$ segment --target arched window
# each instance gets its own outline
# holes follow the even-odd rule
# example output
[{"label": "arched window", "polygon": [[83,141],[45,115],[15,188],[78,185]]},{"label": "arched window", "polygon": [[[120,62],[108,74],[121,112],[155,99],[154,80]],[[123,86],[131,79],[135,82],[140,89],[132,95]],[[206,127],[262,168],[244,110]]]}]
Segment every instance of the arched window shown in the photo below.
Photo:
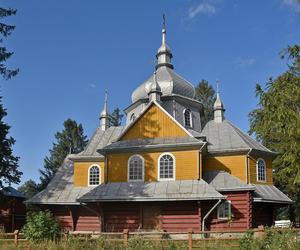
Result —
[{"label": "arched window", "polygon": [[185,109],[184,112],[184,123],[186,127],[192,127],[192,114],[190,110],[189,109]]},{"label": "arched window", "polygon": [[258,159],[256,164],[257,166],[257,181],[266,181],[266,165],[264,160],[262,159]]},{"label": "arched window", "polygon": [[130,117],[130,121],[133,122],[136,118],[136,116],[134,112]]},{"label": "arched window", "polygon": [[160,156],[158,164],[159,164],[158,169],[158,179],[161,180],[175,180],[175,159],[172,154],[167,153],[165,154],[163,154]]},{"label": "arched window", "polygon": [[89,169],[88,176],[89,186],[95,186],[100,184],[100,167],[97,165],[92,165]]},{"label": "arched window", "polygon": [[144,179],[144,160],[141,156],[137,155],[134,155],[130,157],[128,161],[128,181],[143,181]]}]

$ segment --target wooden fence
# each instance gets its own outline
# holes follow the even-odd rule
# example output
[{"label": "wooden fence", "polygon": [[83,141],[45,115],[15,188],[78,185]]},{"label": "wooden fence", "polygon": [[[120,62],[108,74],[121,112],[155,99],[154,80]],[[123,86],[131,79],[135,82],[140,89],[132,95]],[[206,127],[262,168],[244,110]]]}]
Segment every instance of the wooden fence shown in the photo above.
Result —
[{"label": "wooden fence", "polygon": [[[254,233],[254,237],[262,239],[266,229],[262,226],[260,226],[256,229],[252,229],[247,231],[243,230],[225,231],[201,231],[195,233],[191,230],[187,232],[130,232],[127,228],[122,232],[70,232],[62,234],[62,240],[68,240],[68,237],[72,236],[75,237],[85,237],[87,238],[92,236],[97,237],[103,237],[107,240],[112,241],[122,241],[125,247],[128,245],[130,238],[138,236],[139,237],[143,237],[147,236],[146,240],[147,239],[163,241],[187,241],[188,249],[191,250],[193,247],[194,243],[201,241],[221,240],[222,241],[235,241],[239,240],[244,233],[251,231]],[[25,238],[23,233],[20,233],[17,229],[12,233],[5,233],[0,235],[4,237],[0,241],[13,241],[15,245],[22,241],[27,241]],[[300,228],[291,228],[290,230],[296,233],[300,233]],[[274,230],[283,230],[278,228],[274,228]],[[224,234],[226,235],[224,238]]]}]

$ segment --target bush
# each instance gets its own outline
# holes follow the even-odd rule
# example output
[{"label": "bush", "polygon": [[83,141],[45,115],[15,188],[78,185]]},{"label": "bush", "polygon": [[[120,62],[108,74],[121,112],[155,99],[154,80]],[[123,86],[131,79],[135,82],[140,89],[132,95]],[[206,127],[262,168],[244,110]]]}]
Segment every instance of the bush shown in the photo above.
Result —
[{"label": "bush", "polygon": [[60,228],[58,223],[53,216],[50,211],[40,211],[38,212],[33,212],[28,214],[27,218],[27,222],[23,228],[23,231],[27,239],[31,242],[36,243],[45,241],[54,240],[60,233]]}]

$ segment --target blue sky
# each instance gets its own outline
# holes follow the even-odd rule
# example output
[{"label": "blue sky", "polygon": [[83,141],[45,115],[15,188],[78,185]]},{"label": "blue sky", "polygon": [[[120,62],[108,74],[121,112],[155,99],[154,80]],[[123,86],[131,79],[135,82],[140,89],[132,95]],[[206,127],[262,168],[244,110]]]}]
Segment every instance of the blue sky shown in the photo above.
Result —
[{"label": "blue sky", "polygon": [[0,80],[4,105],[8,110],[7,122],[12,126],[11,135],[17,140],[13,152],[20,157],[20,167],[23,172],[22,183],[30,178],[38,180],[38,169],[43,167],[43,159],[51,148],[55,132],[61,130],[63,121],[69,117],[84,125],[86,134],[90,137],[99,123],[98,118],[103,105],[104,89],[108,88],[110,110],[119,107],[123,109],[129,105],[132,91],[154,71],[155,54],[161,42],[161,32],[162,14],[165,13],[167,18],[167,41],[174,55],[173,62],[177,72],[192,83],[196,84],[203,78],[214,84],[217,78],[221,84],[221,95],[225,105],[227,118],[246,132],[249,128],[248,113],[258,104],[254,92],[256,83],[265,83],[270,76],[276,76],[286,70],[286,62],[279,59],[279,52],[288,45],[299,43],[300,29],[300,5],[296,5],[294,0],[251,1],[223,0],[202,0],[126,1],[122,0],[100,1],[95,0],[49,1],[31,0],[21,1],[1,0],[0,6],[18,8],[17,16],[4,20],[17,26],[12,36],[5,40],[5,45],[16,53],[7,65],[20,68],[20,75],[9,81]]}]

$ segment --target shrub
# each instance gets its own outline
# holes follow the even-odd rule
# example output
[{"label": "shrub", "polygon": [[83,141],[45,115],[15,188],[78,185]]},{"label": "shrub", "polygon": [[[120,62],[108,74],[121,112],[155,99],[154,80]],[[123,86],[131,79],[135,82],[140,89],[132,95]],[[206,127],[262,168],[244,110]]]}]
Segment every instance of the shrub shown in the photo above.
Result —
[{"label": "shrub", "polygon": [[60,232],[60,228],[58,223],[53,216],[50,211],[41,211],[37,212],[33,212],[28,214],[27,218],[27,222],[24,226],[23,231],[27,239],[31,242],[36,243],[44,241],[54,240],[59,234]]}]

